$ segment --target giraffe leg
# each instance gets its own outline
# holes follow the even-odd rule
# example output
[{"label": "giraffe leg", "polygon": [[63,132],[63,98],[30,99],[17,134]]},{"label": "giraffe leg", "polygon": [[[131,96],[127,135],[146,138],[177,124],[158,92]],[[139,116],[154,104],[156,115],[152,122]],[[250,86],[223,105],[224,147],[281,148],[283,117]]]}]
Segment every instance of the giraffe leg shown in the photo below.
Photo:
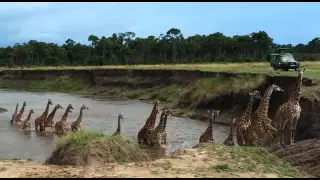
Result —
[{"label": "giraffe leg", "polygon": [[163,144],[167,145],[167,138],[166,140],[167,136],[166,131],[163,135]]},{"label": "giraffe leg", "polygon": [[241,128],[238,128],[238,130],[237,134],[239,137],[240,142],[237,142],[242,146],[246,145],[245,144],[245,138],[244,133]]},{"label": "giraffe leg", "polygon": [[283,117],[281,123],[280,121],[281,126],[280,124],[281,136],[281,140],[280,141],[282,142],[280,142],[282,146],[285,146],[284,139],[284,131],[287,124],[289,120],[289,118],[287,117]]}]

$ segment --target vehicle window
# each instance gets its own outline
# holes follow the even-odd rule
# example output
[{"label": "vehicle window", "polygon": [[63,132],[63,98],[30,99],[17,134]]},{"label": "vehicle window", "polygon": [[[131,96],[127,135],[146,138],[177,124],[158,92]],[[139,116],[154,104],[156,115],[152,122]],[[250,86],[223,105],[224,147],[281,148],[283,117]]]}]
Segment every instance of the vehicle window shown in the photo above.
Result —
[{"label": "vehicle window", "polygon": [[283,55],[282,56],[282,61],[288,62],[289,61],[294,61],[294,59],[292,55],[290,54],[285,54]]}]

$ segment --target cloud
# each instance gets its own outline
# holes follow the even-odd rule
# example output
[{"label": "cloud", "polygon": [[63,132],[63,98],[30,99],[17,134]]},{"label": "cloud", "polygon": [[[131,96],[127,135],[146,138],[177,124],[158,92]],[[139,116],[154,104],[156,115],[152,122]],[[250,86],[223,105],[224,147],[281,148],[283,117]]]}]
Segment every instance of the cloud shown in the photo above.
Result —
[{"label": "cloud", "polygon": [[317,11],[320,7],[319,3],[247,3],[243,2],[233,3],[180,3],[176,2],[148,3],[136,2],[132,3],[116,2],[111,3],[103,2],[79,2],[75,3],[67,2],[17,2],[13,3],[7,2],[0,5],[0,30],[1,46],[8,45],[12,45],[17,42],[26,42],[32,39],[49,42],[54,42],[59,44],[63,43],[66,39],[71,38],[78,42],[84,43],[88,43],[87,39],[90,34],[94,34],[98,36],[109,36],[113,33],[131,31],[135,32],[137,36],[144,37],[151,35],[157,36],[161,33],[166,33],[167,30],[173,27],[179,28],[185,36],[197,34],[208,34],[216,32],[221,32],[229,36],[237,34],[248,34],[255,31],[264,30],[278,43],[306,43],[316,36],[319,36],[320,26],[317,22]]}]

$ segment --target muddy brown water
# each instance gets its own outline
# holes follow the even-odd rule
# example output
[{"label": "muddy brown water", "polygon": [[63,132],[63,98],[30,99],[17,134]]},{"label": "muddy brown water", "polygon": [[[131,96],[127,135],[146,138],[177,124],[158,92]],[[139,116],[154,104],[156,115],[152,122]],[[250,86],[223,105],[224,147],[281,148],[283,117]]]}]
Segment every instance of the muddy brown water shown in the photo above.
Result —
[{"label": "muddy brown water", "polygon": [[[100,130],[107,134],[113,134],[117,127],[117,117],[118,113],[122,113],[124,118],[122,125],[122,133],[126,136],[131,138],[137,142],[137,133],[144,124],[151,111],[153,106],[152,102],[144,102],[136,100],[115,100],[95,99],[74,95],[59,93],[27,92],[0,90],[0,95],[1,99],[0,106],[8,109],[8,112],[0,114],[0,158],[30,158],[38,161],[43,162],[50,156],[54,149],[57,138],[52,132],[41,133],[34,130],[34,118],[38,117],[44,110],[48,99],[52,100],[53,104],[50,108],[50,112],[58,102],[65,109],[69,103],[73,104],[74,111],[67,117],[69,126],[78,116],[81,105],[84,104],[89,107],[89,110],[85,111],[83,117],[85,129]],[[172,117],[168,118],[166,131],[168,135],[167,140],[168,145],[164,148],[157,150],[153,149],[152,152],[157,156],[163,156],[179,149],[192,147],[198,144],[199,135],[206,130],[208,122],[204,122],[186,118]],[[14,111],[16,103],[20,102],[19,110],[25,100],[27,104],[23,117],[25,119],[30,109],[34,109],[35,112],[32,117],[31,122],[32,124],[31,131],[23,131],[19,128],[10,124],[9,122]],[[214,125],[214,136],[217,143],[222,143],[228,134],[229,127],[221,125]],[[55,117],[55,121],[61,120],[60,119],[65,110],[58,110]],[[158,115],[156,125],[158,124],[160,115]]]}]

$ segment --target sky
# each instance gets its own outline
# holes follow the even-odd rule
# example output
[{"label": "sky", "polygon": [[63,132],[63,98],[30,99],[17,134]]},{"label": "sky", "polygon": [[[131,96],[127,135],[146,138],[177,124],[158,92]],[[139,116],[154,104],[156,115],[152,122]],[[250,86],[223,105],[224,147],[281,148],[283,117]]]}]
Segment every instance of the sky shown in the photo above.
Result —
[{"label": "sky", "polygon": [[151,2],[147,3],[139,2],[29,2],[0,2],[0,46],[6,46],[26,42],[32,39],[34,40],[57,43],[61,45],[69,38],[77,42],[88,44],[88,35],[93,34],[99,37],[103,36],[110,36],[114,33],[126,32],[131,31],[135,32],[137,37],[145,37],[152,35],[158,37],[161,33],[165,33],[172,27],[180,29],[182,33],[185,37],[197,34],[209,34],[217,32],[221,32],[227,36],[240,35],[244,35],[263,30],[267,32],[274,40],[275,43],[290,44],[307,43],[314,38],[320,36],[320,24],[318,18],[318,12],[320,8],[320,3],[316,2],[287,2],[258,2],[254,3],[250,2],[158,2]]}]

